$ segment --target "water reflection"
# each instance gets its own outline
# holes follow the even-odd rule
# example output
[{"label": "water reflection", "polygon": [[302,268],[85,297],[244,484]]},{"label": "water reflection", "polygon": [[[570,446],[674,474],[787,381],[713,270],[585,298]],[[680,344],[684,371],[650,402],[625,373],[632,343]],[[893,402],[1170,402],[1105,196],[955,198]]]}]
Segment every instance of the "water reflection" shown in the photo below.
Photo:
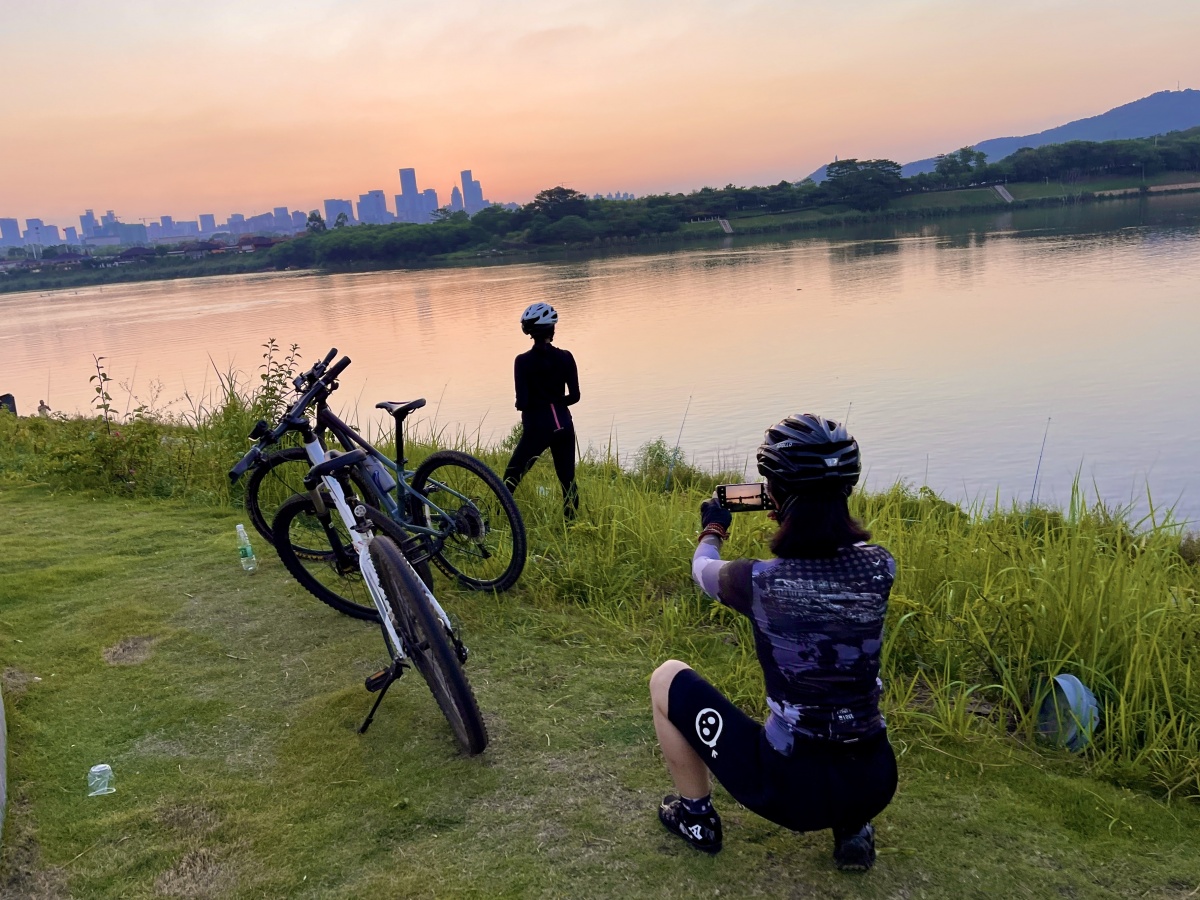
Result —
[{"label": "water reflection", "polygon": [[643,441],[680,434],[683,450],[699,465],[743,469],[765,426],[788,412],[810,410],[844,416],[863,443],[870,485],[925,480],[950,498],[1029,498],[1047,418],[1052,419],[1038,487],[1041,498],[1064,502],[1076,475],[1114,502],[1141,503],[1147,478],[1161,500],[1200,518],[1200,489],[1190,454],[1200,443],[1193,393],[1200,371],[1193,345],[1200,321],[1194,286],[1200,273],[1200,201],[1194,195],[861,226],[818,237],[763,241],[734,236],[698,247],[625,256],[449,269],[334,275],[294,273],[92,288],[43,296],[0,295],[7,327],[6,370],[0,392],[14,392],[24,413],[45,393],[55,409],[88,409],[92,354],[105,356],[110,374],[144,396],[150,378],[163,379],[165,397],[199,396],[217,385],[216,375],[236,368],[255,378],[264,340],[299,344],[307,360],[335,345],[354,359],[336,399],[362,422],[373,421],[377,400],[426,396],[430,402],[417,426],[462,429],[499,441],[517,420],[511,381],[512,358],[528,346],[516,323],[527,304],[548,301],[561,311],[558,339],[579,361],[583,398],[576,418],[582,444],[630,456]]}]

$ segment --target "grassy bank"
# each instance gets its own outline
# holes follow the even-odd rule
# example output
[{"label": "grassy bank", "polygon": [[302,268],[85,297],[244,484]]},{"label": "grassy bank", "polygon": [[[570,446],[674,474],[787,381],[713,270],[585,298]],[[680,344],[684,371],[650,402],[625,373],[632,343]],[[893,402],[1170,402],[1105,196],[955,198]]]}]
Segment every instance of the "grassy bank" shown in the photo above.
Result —
[{"label": "grassy bank", "polygon": [[[261,395],[227,400],[176,422],[20,419],[0,414],[0,512],[9,526],[0,538],[0,657],[10,724],[11,803],[0,861],[0,894],[19,896],[654,896],[814,894],[828,896],[1184,896],[1199,885],[1200,687],[1196,682],[1200,579],[1195,540],[1079,502],[1064,510],[960,509],[927,493],[903,489],[855,498],[855,510],[900,561],[885,647],[886,712],[901,758],[901,794],[880,820],[881,863],[864,879],[839,878],[828,861],[827,835],[789,835],[717,797],[727,821],[727,850],[704,860],[660,831],[652,809],[667,787],[647,710],[646,677],[657,663],[672,656],[688,660],[754,713],[762,713],[761,681],[746,624],[700,597],[687,577],[698,503],[714,479],[682,465],[663,491],[670,448],[652,444],[631,460],[588,459],[579,470],[586,522],[564,531],[548,465],[540,464],[518,491],[534,555],[517,589],[500,597],[462,594],[440,580],[439,595],[461,620],[473,654],[468,668],[494,741],[480,759],[462,759],[424,686],[411,674],[391,692],[367,736],[354,733],[370,702],[361,681],[383,661],[379,634],[320,605],[293,583],[260,541],[261,571],[245,578],[236,561],[232,526],[243,517],[224,476],[253,418],[274,401]],[[1072,755],[1036,741],[1032,714],[1047,675],[1071,671],[1093,688],[1104,709],[1101,730],[1084,754]],[[770,526],[764,516],[738,516],[729,555],[760,555]],[[115,767],[117,794],[86,799],[84,773],[101,760]],[[503,452],[472,447],[499,468]]]}]

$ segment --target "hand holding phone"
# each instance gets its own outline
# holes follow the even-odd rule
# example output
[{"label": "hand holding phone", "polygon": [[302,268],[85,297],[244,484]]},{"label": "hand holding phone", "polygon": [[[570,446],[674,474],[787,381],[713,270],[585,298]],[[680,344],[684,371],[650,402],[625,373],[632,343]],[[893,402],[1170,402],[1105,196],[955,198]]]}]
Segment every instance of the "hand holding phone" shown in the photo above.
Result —
[{"label": "hand holding phone", "polygon": [[733,512],[775,510],[775,505],[767,491],[765,483],[761,482],[749,483],[718,485],[716,489],[716,498],[719,505],[724,509]]}]

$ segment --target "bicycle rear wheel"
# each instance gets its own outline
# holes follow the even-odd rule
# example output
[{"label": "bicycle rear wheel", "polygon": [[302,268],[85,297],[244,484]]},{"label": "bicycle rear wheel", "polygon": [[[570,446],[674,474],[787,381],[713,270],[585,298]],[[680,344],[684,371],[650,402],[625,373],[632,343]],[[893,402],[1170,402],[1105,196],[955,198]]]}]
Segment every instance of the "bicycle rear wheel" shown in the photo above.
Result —
[{"label": "bicycle rear wheel", "polygon": [[[319,600],[342,613],[361,620],[379,622],[379,616],[362,576],[349,533],[333,505],[332,498],[323,494],[328,512],[327,523],[318,517],[310,493],[296,494],[281,506],[274,520],[275,547],[281,561],[292,576]],[[421,543],[408,535],[385,513],[368,505],[366,516],[377,532],[387,536],[409,556],[410,563],[427,586],[432,586],[433,581],[427,555]],[[298,547],[307,548],[303,556]]]},{"label": "bicycle rear wheel", "polygon": [[512,495],[492,470],[476,458],[458,451],[444,450],[432,453],[415,470],[411,484],[412,489],[444,511],[444,516],[427,504],[420,504],[415,521],[441,532],[441,537],[433,539],[433,562],[439,569],[465,586],[473,589],[504,591],[516,582],[525,565],[527,548],[523,521]]},{"label": "bicycle rear wheel", "polygon": [[[274,543],[273,523],[281,505],[295,495],[305,492],[304,479],[312,465],[303,447],[290,447],[276,452],[264,458],[251,471],[247,479],[244,503],[247,513],[256,530],[270,542]],[[357,496],[370,506],[382,507],[373,487],[356,468],[348,473]],[[313,545],[293,544],[295,554],[303,558],[318,558],[328,550],[328,544],[322,540]]]},{"label": "bicycle rear wheel", "polygon": [[442,621],[434,611],[415,573],[407,563],[394,541],[385,536],[377,536],[370,542],[370,553],[406,652],[413,665],[422,675],[462,749],[472,756],[482,752],[488,741],[486,729],[475,698]]}]

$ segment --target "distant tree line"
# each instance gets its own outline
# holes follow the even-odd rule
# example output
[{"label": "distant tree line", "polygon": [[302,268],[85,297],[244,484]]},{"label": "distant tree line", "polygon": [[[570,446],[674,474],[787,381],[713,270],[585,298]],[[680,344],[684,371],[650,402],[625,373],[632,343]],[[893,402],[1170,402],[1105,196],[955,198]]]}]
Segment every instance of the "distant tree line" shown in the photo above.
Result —
[{"label": "distant tree line", "polygon": [[[458,253],[475,256],[548,247],[624,245],[645,238],[671,235],[689,221],[719,217],[819,210],[834,214],[850,211],[868,213],[886,210],[892,200],[908,194],[1003,183],[1051,180],[1072,183],[1103,176],[1151,176],[1164,171],[1200,171],[1200,127],[1152,138],[1101,142],[1076,141],[1020,150],[996,163],[988,164],[984,154],[966,147],[938,158],[934,171],[905,178],[895,161],[845,159],[828,164],[824,181],[781,182],[770,186],[706,188],[686,194],[663,194],[622,201],[594,199],[564,186],[549,188],[518,209],[491,206],[469,217],[465,212],[440,211],[432,224],[349,225],[344,215],[328,225],[316,210],[310,215],[304,235],[239,257],[188,262],[166,258],[167,248],[156,246],[149,271],[143,260],[140,277],[164,277],[273,268],[343,268],[412,265]],[[33,273],[14,271],[1,287],[8,290]],[[140,275],[131,271],[106,274],[102,280],[133,280]],[[102,259],[81,258],[82,269],[102,265]],[[59,250],[46,247],[43,257],[53,261]],[[26,255],[17,248],[8,255]],[[88,278],[82,271],[74,279]]]}]

